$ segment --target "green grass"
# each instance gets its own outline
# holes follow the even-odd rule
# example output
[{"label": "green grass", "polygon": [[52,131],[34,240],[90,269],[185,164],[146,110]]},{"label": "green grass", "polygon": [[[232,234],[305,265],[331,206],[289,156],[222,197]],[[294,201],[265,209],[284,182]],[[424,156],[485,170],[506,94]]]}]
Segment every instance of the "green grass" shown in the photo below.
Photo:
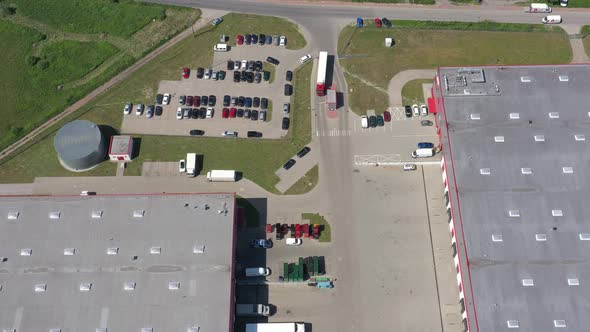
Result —
[{"label": "green grass", "polygon": [[71,32],[93,34],[105,33],[111,35],[121,37],[128,37],[155,19],[160,20],[164,19],[166,6],[149,4],[127,0],[121,0],[117,2],[109,0],[12,0],[8,2],[16,6],[18,15],[22,15],[64,31]]},{"label": "green grass", "polygon": [[585,25],[584,27],[583,25],[581,32],[584,37],[583,40],[583,42],[586,54],[589,56],[590,56],[590,25]]},{"label": "green grass", "polygon": [[382,114],[388,106],[388,94],[371,86],[365,84],[356,78],[345,72],[345,76],[349,91],[349,96],[354,96],[354,98],[349,98],[348,103],[355,114],[364,115],[368,109],[374,109],[376,114]]},{"label": "green grass", "polygon": [[427,80],[429,79],[416,79],[418,80],[413,80],[406,83],[402,89],[402,99],[404,105],[421,104],[425,104],[424,96],[423,91],[422,85],[426,83],[433,83],[433,79]]},{"label": "green grass", "polygon": [[306,193],[312,190],[317,184],[319,176],[319,169],[317,164],[309,170],[305,175],[289,188],[284,194],[289,195],[298,195]]},{"label": "green grass", "polygon": [[[281,165],[311,140],[310,80],[312,65],[308,64],[299,69],[294,76],[294,94],[291,100],[293,109],[291,128],[284,139],[272,140],[260,140],[155,136],[137,136],[141,141],[140,156],[128,165],[125,175],[140,175],[143,161],[176,161],[190,149],[204,155],[204,172],[213,169],[235,169],[242,172],[245,177],[257,183],[267,190],[278,193],[274,186],[280,180],[274,173]],[[261,30],[283,32],[278,28],[274,30],[264,25],[266,21],[280,27],[280,22],[275,18],[256,16],[256,20],[252,20],[250,15],[230,14],[224,17],[224,23],[214,29],[207,27],[169,49],[108,91],[93,100],[67,120],[86,119],[101,125],[108,125],[115,128],[120,128],[122,117],[122,107],[126,101],[147,103],[155,97],[159,80],[177,80],[179,72],[184,65],[192,68],[210,66],[213,58],[213,50],[201,46],[214,44],[218,40],[219,34],[235,35],[245,29],[257,31],[241,21],[258,24]],[[21,149],[11,158],[0,160],[0,182],[31,182],[35,176],[53,176],[57,171],[61,175],[74,175],[65,171],[47,169],[42,163],[30,165],[28,161],[38,158],[57,160],[52,145],[53,135],[60,126],[54,126],[33,145],[38,148]],[[84,176],[114,174],[116,168],[106,165],[104,170],[98,169],[83,173]],[[21,171],[18,165],[27,165],[26,171]]]},{"label": "green grass", "polygon": [[[339,38],[339,55],[356,55],[351,58],[340,59],[340,64],[348,71],[385,90],[391,78],[400,71],[411,69],[426,69],[441,66],[461,66],[495,64],[537,64],[568,63],[572,57],[571,49],[567,35],[562,29],[540,25],[510,24],[487,22],[475,23],[443,22],[394,21],[395,28],[389,29],[381,29],[375,28],[357,29],[351,26],[344,28]],[[349,102],[356,113],[363,113],[368,109],[375,109],[378,113],[383,111],[383,97],[374,99],[373,95],[380,95],[369,90],[377,90],[353,79],[352,85],[353,91],[349,93]],[[384,47],[384,39],[387,35],[394,37],[395,45],[391,48]],[[507,32],[508,29],[516,29],[518,32]],[[547,44],[556,46],[548,49]],[[455,27],[460,30],[449,30]],[[432,31],[426,27],[433,27]]]},{"label": "green grass", "polygon": [[246,227],[258,227],[260,222],[260,214],[258,210],[247,199],[237,195],[236,200],[238,207],[244,208],[244,216],[246,224]]},{"label": "green grass", "polygon": [[322,225],[321,231],[320,233],[319,242],[331,242],[331,229],[329,224],[321,214],[315,213],[302,213],[302,219],[309,220],[309,224],[317,224]]}]

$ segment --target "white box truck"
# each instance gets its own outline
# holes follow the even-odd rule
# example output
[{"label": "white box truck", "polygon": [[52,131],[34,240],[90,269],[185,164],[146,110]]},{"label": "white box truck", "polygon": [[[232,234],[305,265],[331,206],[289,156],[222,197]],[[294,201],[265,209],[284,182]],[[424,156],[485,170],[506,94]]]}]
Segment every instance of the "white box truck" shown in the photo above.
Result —
[{"label": "white box truck", "polygon": [[270,307],[266,305],[260,304],[236,304],[236,315],[241,316],[269,316],[270,312]]},{"label": "white box truck", "polygon": [[246,324],[246,332],[305,332],[305,323],[296,323],[290,322],[292,323],[258,323]]},{"label": "white box truck", "polygon": [[527,7],[525,7],[525,12],[534,13],[550,13],[552,12],[552,8],[547,5],[548,4],[542,3],[532,3]]},{"label": "white box truck", "polygon": [[236,180],[236,171],[234,170],[212,170],[208,172],[207,171],[206,179],[207,177],[207,181],[216,182],[235,182]]},{"label": "white box truck", "polygon": [[190,177],[195,177],[196,173],[196,153],[187,153],[186,163],[186,167],[187,175]]},{"label": "white box truck", "polygon": [[434,154],[434,150],[431,148],[425,148],[421,149],[418,149],[412,152],[411,154],[412,158],[421,158],[432,157]]},{"label": "white box truck", "polygon": [[547,24],[558,24],[562,22],[562,19],[560,15],[549,15],[542,18],[542,23]]}]

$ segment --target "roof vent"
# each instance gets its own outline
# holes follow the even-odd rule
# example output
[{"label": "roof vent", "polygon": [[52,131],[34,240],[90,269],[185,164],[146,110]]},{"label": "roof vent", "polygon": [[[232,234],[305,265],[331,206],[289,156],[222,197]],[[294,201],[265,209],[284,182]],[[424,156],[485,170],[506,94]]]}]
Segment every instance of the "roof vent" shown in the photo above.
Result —
[{"label": "roof vent", "polygon": [[124,285],[124,290],[127,291],[131,291],[135,290],[136,286],[136,283],[134,282],[125,282]]},{"label": "roof vent", "polygon": [[590,240],[590,233],[579,233],[579,239],[583,241],[587,241]]},{"label": "roof vent", "polygon": [[480,174],[483,175],[490,175],[491,173],[491,172],[490,168],[481,168],[480,170]]},{"label": "roof vent", "polygon": [[141,329],[141,332],[153,332],[153,328],[149,327],[145,327]]},{"label": "roof vent", "polygon": [[567,281],[569,286],[579,286],[579,279],[577,278],[568,278]]},{"label": "roof vent", "polygon": [[201,327],[196,326],[194,327],[192,327],[188,328],[187,332],[199,332],[200,328]]},{"label": "roof vent", "polygon": [[96,327],[95,332],[107,332],[107,328],[97,328]]},{"label": "roof vent", "polygon": [[492,241],[495,242],[503,242],[503,238],[501,234],[492,234]]},{"label": "roof vent", "polygon": [[19,216],[20,213],[16,211],[9,211],[7,215],[7,219],[10,220],[17,220]]},{"label": "roof vent", "polygon": [[566,321],[564,320],[554,320],[554,326],[558,328],[561,328],[566,327]]},{"label": "roof vent", "polygon": [[552,210],[552,216],[557,217],[559,217],[563,216],[563,211],[560,209],[556,209]]},{"label": "roof vent", "polygon": [[197,254],[201,254],[204,253],[205,245],[202,245],[198,244],[193,247],[193,253]]},{"label": "roof vent", "polygon": [[507,323],[508,328],[519,328],[519,321],[517,320],[508,320]]},{"label": "roof vent", "polygon": [[79,288],[80,291],[83,292],[87,292],[91,290],[92,284],[93,283],[86,282],[82,282],[84,283],[80,283]]},{"label": "roof vent", "polygon": [[103,212],[102,210],[96,210],[91,212],[91,218],[95,219],[99,219],[102,218]]},{"label": "roof vent", "polygon": [[508,215],[509,213],[509,217],[520,217],[520,211],[518,210],[509,210]]},{"label": "roof vent", "polygon": [[16,330],[14,329],[3,329],[2,332],[16,332]]},{"label": "roof vent", "polygon": [[180,287],[180,282],[169,282],[168,285],[168,289],[171,290],[178,290]]},{"label": "roof vent", "polygon": [[521,173],[527,175],[532,174],[532,168],[521,168]]},{"label": "roof vent", "polygon": [[562,82],[568,82],[569,80],[569,76],[565,75],[560,75],[559,77],[559,81]]},{"label": "roof vent", "polygon": [[573,167],[565,166],[567,167],[562,167],[562,170],[564,174],[572,174],[573,172]]},{"label": "roof vent", "polygon": [[470,116],[471,120],[479,120],[481,119],[480,114],[471,114]]},{"label": "roof vent", "polygon": [[34,291],[37,292],[45,292],[47,288],[47,284],[36,284],[34,287]]},{"label": "roof vent", "polygon": [[52,219],[59,219],[61,214],[60,211],[55,211],[57,212],[50,212],[49,214],[49,218]]},{"label": "roof vent", "polygon": [[505,141],[504,136],[495,136],[494,139],[494,141],[500,143],[498,142],[503,142]]},{"label": "roof vent", "polygon": [[119,248],[117,247],[109,247],[111,248],[107,248],[107,255],[117,255],[119,250]]},{"label": "roof vent", "polygon": [[545,139],[544,135],[535,135],[534,138],[535,141],[538,142],[544,142],[545,140]]},{"label": "roof vent", "polygon": [[585,135],[581,134],[577,134],[575,135],[574,136],[575,140],[578,141],[585,141]]},{"label": "roof vent", "polygon": [[530,83],[532,80],[533,79],[529,76],[521,76],[520,78],[521,82],[526,83]]},{"label": "roof vent", "polygon": [[61,332],[61,328],[53,328],[48,331],[50,332]]},{"label": "roof vent", "polygon": [[151,247],[150,250],[150,254],[161,254],[161,247]]},{"label": "roof vent", "polygon": [[548,113],[550,119],[555,119],[559,118],[559,112],[552,112]]},{"label": "roof vent", "polygon": [[510,119],[512,120],[516,119],[520,119],[520,117],[519,113],[510,113],[509,116]]},{"label": "roof vent", "polygon": [[534,286],[534,282],[533,279],[522,279],[522,285],[525,287],[530,287]]},{"label": "roof vent", "polygon": [[63,252],[63,255],[66,256],[73,256],[75,253],[75,248],[65,248]]},{"label": "roof vent", "polygon": [[20,256],[31,256],[32,254],[32,249],[28,248],[24,249],[21,249],[20,252]]},{"label": "roof vent", "polygon": [[541,234],[535,234],[535,237],[536,241],[541,242],[543,242],[547,240],[547,235],[543,233],[539,233]]},{"label": "roof vent", "polygon": [[143,218],[145,213],[145,211],[143,210],[134,210],[133,213],[133,217],[136,218]]}]

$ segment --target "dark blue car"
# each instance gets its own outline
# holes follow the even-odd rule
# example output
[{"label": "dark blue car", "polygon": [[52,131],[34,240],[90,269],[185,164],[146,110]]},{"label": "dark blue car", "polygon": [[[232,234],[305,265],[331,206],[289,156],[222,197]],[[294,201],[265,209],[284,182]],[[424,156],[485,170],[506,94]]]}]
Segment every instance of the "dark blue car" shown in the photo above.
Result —
[{"label": "dark blue car", "polygon": [[362,18],[358,17],[357,20],[357,27],[363,27],[363,25],[364,23]]},{"label": "dark blue car", "polygon": [[418,149],[434,148],[434,144],[429,142],[419,142],[417,145]]}]

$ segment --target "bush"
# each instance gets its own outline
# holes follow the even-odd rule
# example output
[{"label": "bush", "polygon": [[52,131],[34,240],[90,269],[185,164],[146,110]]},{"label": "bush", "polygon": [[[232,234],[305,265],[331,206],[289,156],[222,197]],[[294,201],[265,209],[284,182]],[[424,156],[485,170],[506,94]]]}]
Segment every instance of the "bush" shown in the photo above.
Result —
[{"label": "bush", "polygon": [[7,6],[2,6],[1,11],[2,15],[7,15],[5,16],[12,15],[16,14],[17,8],[13,5],[9,5]]},{"label": "bush", "polygon": [[42,70],[44,70],[48,68],[49,66],[49,62],[47,60],[43,60],[38,62],[38,67]]},{"label": "bush", "polygon": [[11,126],[10,131],[12,135],[16,138],[17,138],[21,137],[24,131],[24,128],[22,127],[17,127]]},{"label": "bush", "polygon": [[39,58],[35,56],[30,55],[26,57],[26,63],[31,66],[33,66],[38,63],[39,59],[40,60]]}]

